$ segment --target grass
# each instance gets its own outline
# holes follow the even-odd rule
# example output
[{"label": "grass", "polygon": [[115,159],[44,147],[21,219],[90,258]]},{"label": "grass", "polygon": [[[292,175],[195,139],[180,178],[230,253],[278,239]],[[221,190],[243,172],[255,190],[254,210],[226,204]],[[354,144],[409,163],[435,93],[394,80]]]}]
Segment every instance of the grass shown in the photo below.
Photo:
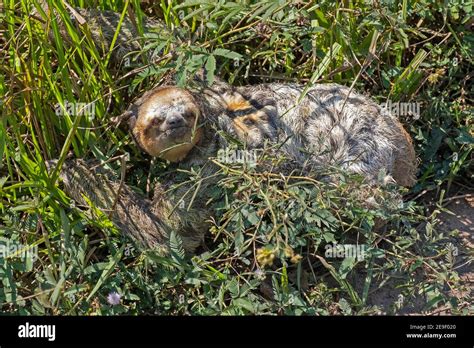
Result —
[{"label": "grass", "polygon": [[[293,4],[289,1],[184,2],[162,1],[140,6],[140,1],[70,1],[71,6],[96,7],[134,17],[142,33],[142,14],[161,19],[174,34],[151,33],[143,46],[143,61],[131,59],[124,65],[115,64],[107,47],[96,47],[86,25],[76,29],[66,8],[60,3],[53,5],[60,17],[48,19],[40,14],[29,15],[38,4],[34,0],[6,1],[0,7],[0,237],[3,245],[22,245],[38,257],[21,259],[21,250],[0,259],[0,305],[4,313],[104,315],[115,314],[346,314],[404,313],[423,294],[422,310],[428,312],[447,304],[454,314],[468,314],[470,295],[456,299],[446,291],[461,289],[454,246],[457,231],[444,232],[438,228],[438,214],[444,210],[443,199],[455,185],[472,191],[472,48],[472,3],[456,0],[441,3],[426,1],[380,1],[370,5],[359,1],[324,1]],[[47,173],[44,161],[58,158],[62,163],[67,155],[104,160],[129,153],[130,159],[126,182],[145,193],[150,160],[138,150],[126,133],[108,121],[125,110],[127,104],[144,91],[164,81],[172,71],[182,86],[202,66],[236,85],[278,81],[308,83],[337,82],[371,95],[379,102],[420,102],[421,115],[404,115],[400,118],[413,137],[420,162],[417,185],[406,194],[405,202],[398,199],[401,190],[393,186],[377,190],[362,186],[358,178],[341,174],[342,184],[335,187],[311,177],[287,178],[228,165],[221,170],[223,178],[214,193],[217,212],[206,243],[209,248],[188,259],[181,251],[179,238],[171,238],[172,257],[165,259],[150,250],[140,250],[118,232],[106,217],[94,221],[71,202],[57,181],[58,172]],[[338,259],[325,257],[325,246],[333,244],[367,244],[367,258],[362,261],[352,258]],[[55,107],[67,102],[93,103],[95,118],[70,115],[56,116]],[[370,303],[376,288],[396,287],[402,297],[382,309]],[[423,199],[426,192],[433,192],[438,203],[433,211],[427,209]],[[121,304],[113,306],[107,302],[108,294],[115,291],[121,295]],[[150,174],[154,177],[166,170],[168,164],[157,161]],[[387,222],[382,232],[373,227],[381,218]],[[118,172],[120,164],[118,160],[106,164]],[[60,34],[66,30],[70,43]]]}]

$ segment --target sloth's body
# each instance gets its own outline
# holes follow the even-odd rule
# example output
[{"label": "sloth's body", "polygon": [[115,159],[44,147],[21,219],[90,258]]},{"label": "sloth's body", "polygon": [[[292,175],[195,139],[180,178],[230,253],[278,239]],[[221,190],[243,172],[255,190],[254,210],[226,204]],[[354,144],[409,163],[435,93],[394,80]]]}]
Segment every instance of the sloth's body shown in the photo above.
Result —
[{"label": "sloth's body", "polygon": [[[416,160],[410,137],[396,118],[381,108],[370,99],[337,84],[322,84],[313,86],[304,93],[305,86],[294,84],[267,84],[239,87],[234,89],[218,81],[216,86],[195,92],[175,87],[161,88],[145,96],[143,104],[138,108],[136,121],[132,126],[132,131],[140,146],[148,153],[174,162],[182,161],[195,146],[207,147],[206,142],[200,143],[202,134],[205,130],[204,121],[215,123],[221,128],[243,141],[251,148],[262,148],[266,141],[282,144],[281,151],[300,166],[309,165],[315,168],[336,167],[362,175],[370,182],[376,182],[381,173],[391,175],[396,182],[403,186],[412,186],[415,180]],[[187,128],[184,137],[170,132],[168,124],[175,124],[179,119],[180,135]]]},{"label": "sloth's body", "polygon": [[[302,97],[304,86],[273,84],[233,88],[218,80],[213,86],[194,89],[184,89],[176,87],[161,87],[147,93],[134,104],[127,113],[130,118],[131,131],[139,146],[150,155],[168,160],[183,170],[198,169],[203,180],[185,182],[174,190],[169,189],[177,182],[174,175],[167,176],[155,188],[153,202],[141,197],[125,185],[119,185],[110,172],[100,173],[81,160],[68,161],[61,173],[66,192],[82,204],[86,204],[85,195],[99,208],[110,214],[112,221],[124,232],[146,247],[157,246],[165,250],[170,232],[175,231],[181,236],[185,250],[193,254],[208,229],[207,219],[212,216],[213,210],[208,204],[210,188],[217,183],[217,167],[210,160],[224,146],[215,128],[226,130],[253,148],[262,148],[266,141],[283,144],[280,150],[292,160],[291,165],[302,166],[308,162],[314,167],[335,166],[364,175],[370,181],[374,181],[381,170],[385,170],[401,185],[410,186],[414,183],[415,157],[410,138],[398,121],[389,114],[384,114],[378,106],[369,99],[338,85],[315,85]],[[121,16],[115,12],[78,9],[79,14],[85,18],[95,44],[107,54]],[[126,17],[118,34],[116,47],[111,59],[119,64],[125,56],[141,47],[135,25]],[[145,19],[145,29],[166,29],[156,21]],[[67,41],[67,35],[63,26],[62,33]]]},{"label": "sloth's body", "polygon": [[260,85],[239,87],[235,90],[248,104],[248,111],[237,115],[230,113],[231,126],[228,130],[247,142],[249,147],[262,147],[266,139],[273,143],[282,143],[282,151],[297,163],[309,165],[318,168],[329,166],[338,168],[363,175],[369,182],[376,182],[381,171],[392,176],[397,183],[403,186],[411,186],[415,183],[416,160],[411,138],[397,119],[370,99],[355,92],[346,87],[335,84],[318,84],[308,89],[304,95],[305,86],[294,84],[264,84]]},{"label": "sloth's body", "polygon": [[[304,86],[278,84],[241,87],[234,89],[219,82],[211,88],[186,89],[175,87],[160,87],[147,93],[129,108],[128,113],[131,131],[139,146],[151,155],[175,162],[175,171],[197,169],[202,180],[191,180],[178,183],[174,173],[165,176],[155,188],[153,200],[139,199],[127,186],[120,194],[120,204],[112,208],[111,191],[119,191],[117,182],[92,179],[93,175],[79,175],[88,182],[83,184],[78,181],[66,187],[68,193],[80,200],[83,194],[92,197],[100,208],[117,210],[113,220],[124,232],[148,247],[157,245],[165,249],[168,236],[174,230],[181,236],[185,250],[191,255],[201,243],[209,227],[207,221],[213,214],[212,205],[208,205],[210,188],[218,182],[217,167],[211,160],[225,144],[216,131],[216,127],[227,131],[253,148],[263,147],[267,140],[274,143],[282,142],[281,151],[291,159],[291,166],[301,166],[308,162],[317,167],[338,166],[346,170],[364,175],[369,182],[374,182],[382,169],[401,185],[409,186],[414,183],[415,157],[410,138],[398,121],[389,114],[384,114],[377,105],[365,97],[351,92],[347,98],[348,88],[337,85],[318,85],[308,90],[307,94],[299,101]],[[82,162],[73,162],[60,174],[67,181],[72,174],[86,170]],[[175,183],[179,184],[177,189],[170,189]],[[141,224],[138,228],[134,222],[138,220]]]}]

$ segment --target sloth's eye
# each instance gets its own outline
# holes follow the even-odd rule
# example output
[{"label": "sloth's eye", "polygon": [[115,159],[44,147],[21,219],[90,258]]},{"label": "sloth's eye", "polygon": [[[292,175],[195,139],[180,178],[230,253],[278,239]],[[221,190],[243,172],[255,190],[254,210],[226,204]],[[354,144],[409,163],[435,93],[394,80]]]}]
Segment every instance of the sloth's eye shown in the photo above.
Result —
[{"label": "sloth's eye", "polygon": [[162,121],[163,123],[164,118],[159,116],[157,116],[152,119],[152,124],[155,125],[159,125]]},{"label": "sloth's eye", "polygon": [[243,121],[244,124],[248,126],[252,126],[254,124],[253,120],[249,118],[245,118]]},{"label": "sloth's eye", "polygon": [[183,116],[184,116],[185,119],[189,119],[194,117],[194,112],[190,111],[186,111],[188,112],[185,112]]}]

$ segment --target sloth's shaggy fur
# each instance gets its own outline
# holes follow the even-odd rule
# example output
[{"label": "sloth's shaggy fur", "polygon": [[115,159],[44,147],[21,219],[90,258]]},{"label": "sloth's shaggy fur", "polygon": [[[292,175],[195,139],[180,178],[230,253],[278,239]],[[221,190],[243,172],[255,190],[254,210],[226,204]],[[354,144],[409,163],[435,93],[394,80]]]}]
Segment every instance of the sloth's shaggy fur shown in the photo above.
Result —
[{"label": "sloth's shaggy fur", "polygon": [[[381,173],[385,173],[401,186],[411,186],[415,183],[416,165],[416,158],[411,138],[397,119],[370,99],[343,86],[335,84],[321,84],[313,86],[306,91],[304,85],[292,84],[266,84],[233,88],[220,81],[213,86],[196,91],[170,87],[161,88],[147,96],[132,126],[132,131],[142,148],[151,155],[158,156],[156,148],[161,146],[162,133],[169,130],[162,125],[170,116],[174,121],[178,116],[189,128],[186,143],[181,146],[186,151],[180,151],[178,156],[165,158],[177,162],[185,158],[194,145],[207,145],[198,143],[202,129],[195,122],[196,118],[191,115],[199,115],[205,121],[211,121],[240,140],[246,142],[249,148],[262,148],[266,141],[282,144],[281,151],[300,166],[309,165],[314,168],[335,167],[363,175],[370,183],[376,183]],[[154,129],[154,136],[150,138],[150,129]],[[191,137],[193,127],[196,137]]]},{"label": "sloth's shaggy fur", "polygon": [[[281,151],[290,158],[291,166],[296,167],[309,163],[314,167],[335,166],[363,175],[370,182],[375,183],[382,169],[401,185],[409,186],[414,183],[415,157],[410,138],[396,119],[383,111],[368,98],[349,92],[348,88],[334,84],[313,86],[300,100],[304,86],[276,84],[241,87],[233,89],[220,82],[211,88],[185,89],[174,87],[161,87],[147,93],[129,108],[128,114],[131,131],[140,147],[148,153],[176,162],[177,169],[199,168],[203,179],[196,188],[193,182],[186,182],[174,191],[169,189],[177,182],[173,173],[164,178],[155,188],[153,202],[140,198],[123,184],[114,220],[123,231],[147,246],[161,245],[164,249],[170,231],[174,230],[182,237],[184,247],[188,253],[193,253],[200,244],[209,226],[206,221],[213,215],[212,207],[208,205],[210,188],[216,184],[218,167],[211,160],[226,144],[216,131],[216,127],[226,130],[253,148],[263,147],[266,140],[275,142],[283,141]],[[100,208],[111,209],[113,192],[118,190],[118,184],[102,179],[94,179],[94,175],[87,173],[86,165],[81,161],[69,163],[61,175],[66,184],[66,191],[79,201],[84,193]],[[180,150],[171,153],[169,146]],[[189,193],[197,189],[197,194]]]},{"label": "sloth's shaggy fur", "polygon": [[283,143],[281,150],[299,164],[308,163],[315,167],[332,166],[363,175],[369,182],[376,182],[381,170],[391,176],[401,186],[411,186],[415,183],[416,165],[416,158],[411,138],[397,119],[370,99],[343,86],[335,84],[322,84],[314,85],[305,92],[305,86],[296,84],[263,84],[261,85],[240,87],[236,90],[248,104],[248,111],[235,116],[230,115],[233,122],[227,122],[229,131],[246,140],[250,147],[261,147],[266,139],[270,141]]}]

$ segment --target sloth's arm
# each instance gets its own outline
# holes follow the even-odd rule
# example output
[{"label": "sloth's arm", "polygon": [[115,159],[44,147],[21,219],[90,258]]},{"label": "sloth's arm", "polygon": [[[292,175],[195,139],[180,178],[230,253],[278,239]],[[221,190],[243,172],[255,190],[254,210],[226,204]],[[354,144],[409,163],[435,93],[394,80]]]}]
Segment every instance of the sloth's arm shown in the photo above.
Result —
[{"label": "sloth's arm", "polygon": [[172,229],[182,236],[184,249],[191,254],[199,243],[190,242],[185,238],[189,234],[193,234],[187,229],[183,229],[181,221],[186,221],[186,217],[172,214],[173,202],[165,195],[161,196],[159,202],[154,203],[134,192],[125,184],[113,179],[113,172],[100,168],[80,159],[68,160],[64,163],[60,173],[64,186],[64,191],[80,205],[89,206],[88,201],[101,210],[104,214],[108,215],[113,223],[124,233],[146,248],[157,248],[165,255],[168,251],[168,239]]}]

